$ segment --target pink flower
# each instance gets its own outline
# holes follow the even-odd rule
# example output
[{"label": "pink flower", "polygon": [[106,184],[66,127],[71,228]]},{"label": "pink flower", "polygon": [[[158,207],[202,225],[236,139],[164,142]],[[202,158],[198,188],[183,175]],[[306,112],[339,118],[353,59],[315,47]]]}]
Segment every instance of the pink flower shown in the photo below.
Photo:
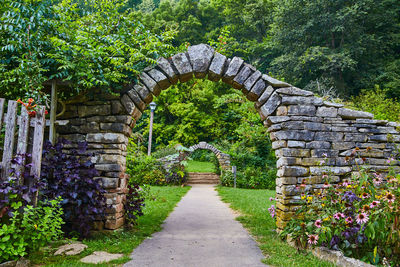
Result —
[{"label": "pink flower", "polygon": [[363,212],[364,213],[361,213],[358,215],[356,219],[357,223],[362,224],[366,223],[367,221],[368,223],[369,218],[367,214]]},{"label": "pink flower", "polygon": [[365,199],[370,197],[371,196],[367,193],[365,192],[363,193],[362,194],[362,198]]},{"label": "pink flower", "polygon": [[322,177],[322,179],[327,179],[328,177],[328,175],[327,174],[323,174]]},{"label": "pink flower", "polygon": [[273,205],[272,204],[270,208],[268,208],[268,212],[269,211],[271,217],[274,218],[275,214],[275,206]]},{"label": "pink flower", "polygon": [[380,203],[380,201],[372,201],[371,205],[370,203],[370,208],[374,208],[378,206]]},{"label": "pink flower", "polygon": [[314,225],[318,228],[320,228],[322,225],[322,221],[319,219],[315,221]]},{"label": "pink flower", "polygon": [[317,235],[308,235],[308,243],[312,245],[316,245],[319,238],[319,236]]},{"label": "pink flower", "polygon": [[350,217],[348,217],[345,219],[346,223],[351,224],[353,221],[354,220]]},{"label": "pink flower", "polygon": [[394,161],[396,160],[393,158],[389,158],[387,161],[388,165],[389,164]]},{"label": "pink flower", "polygon": [[382,179],[380,178],[374,178],[373,181],[374,185],[377,186],[378,186],[382,183]]},{"label": "pink flower", "polygon": [[270,201],[274,201],[275,199],[272,197],[269,198]]},{"label": "pink flower", "polygon": [[337,204],[338,202],[338,200],[337,199],[333,199],[332,202],[333,204]]},{"label": "pink flower", "polygon": [[341,218],[345,218],[345,214],[344,213],[340,213]]},{"label": "pink flower", "polygon": [[342,217],[340,217],[340,213],[336,213],[332,216],[336,219],[338,220]]}]

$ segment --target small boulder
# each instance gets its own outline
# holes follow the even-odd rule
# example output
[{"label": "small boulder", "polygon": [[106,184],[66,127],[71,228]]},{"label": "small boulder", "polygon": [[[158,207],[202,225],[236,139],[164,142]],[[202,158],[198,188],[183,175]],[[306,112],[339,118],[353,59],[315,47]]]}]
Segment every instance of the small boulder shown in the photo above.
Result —
[{"label": "small boulder", "polygon": [[122,255],[124,254],[112,254],[107,252],[101,251],[96,251],[92,253],[92,254],[85,257],[80,260],[81,262],[86,263],[96,264],[101,263],[106,263],[110,261],[118,259],[124,256]]},{"label": "small boulder", "polygon": [[87,245],[80,243],[73,243],[71,244],[67,244],[59,247],[57,251],[53,254],[56,255],[62,255],[62,254],[70,256],[79,254],[87,248]]}]

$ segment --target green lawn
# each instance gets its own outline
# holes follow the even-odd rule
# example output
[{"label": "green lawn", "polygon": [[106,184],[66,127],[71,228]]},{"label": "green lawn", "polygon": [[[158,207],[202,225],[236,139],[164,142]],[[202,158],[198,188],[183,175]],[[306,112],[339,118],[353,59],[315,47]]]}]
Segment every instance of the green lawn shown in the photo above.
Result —
[{"label": "green lawn", "polygon": [[297,252],[297,250],[281,240],[275,231],[274,223],[267,210],[273,203],[269,201],[269,197],[275,197],[275,191],[269,190],[239,189],[224,187],[218,187],[219,194],[224,202],[230,203],[231,208],[239,211],[242,215],[237,218],[251,233],[254,236],[265,256],[264,263],[275,266],[302,266],[306,267],[315,266],[335,266],[334,264],[322,261],[315,257],[310,253]]},{"label": "green lawn", "polygon": [[188,166],[187,164],[186,170],[189,172],[199,172],[197,173],[215,172],[215,167],[213,163],[209,162],[203,162],[192,160],[190,161],[188,161]]},{"label": "green lawn", "polygon": [[67,267],[74,266],[86,266],[90,265],[79,262],[79,260],[95,251],[106,251],[110,253],[122,253],[126,256],[118,260],[113,261],[107,264],[99,264],[95,266],[115,266],[126,262],[130,260],[129,255],[143,240],[147,238],[153,233],[161,230],[161,224],[166,218],[180,200],[191,187],[161,187],[151,186],[151,198],[146,201],[146,205],[144,211],[144,215],[138,219],[138,225],[132,230],[124,230],[106,233],[102,232],[91,238],[83,241],[89,247],[78,256],[52,256],[56,248],[48,247],[41,251],[30,256],[32,264],[48,266],[63,266]]}]

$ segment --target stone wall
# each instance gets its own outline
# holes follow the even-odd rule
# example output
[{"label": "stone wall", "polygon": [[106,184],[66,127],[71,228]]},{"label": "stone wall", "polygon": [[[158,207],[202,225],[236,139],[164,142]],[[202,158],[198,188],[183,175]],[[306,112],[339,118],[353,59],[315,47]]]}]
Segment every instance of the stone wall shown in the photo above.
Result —
[{"label": "stone wall", "polygon": [[[399,124],[373,119],[372,114],[348,109],[339,104],[328,102],[315,96],[311,92],[302,90],[264,74],[237,57],[231,59],[220,54],[207,45],[202,44],[189,47],[187,53],[180,53],[168,59],[160,58],[156,66],[145,70],[139,77],[139,83],[135,85],[126,93],[119,97],[113,97],[95,94],[91,97],[80,98],[68,105],[63,124],[58,130],[59,134],[74,141],[87,140],[93,152],[97,152],[96,167],[100,172],[100,178],[108,192],[108,202],[114,206],[109,211],[105,225],[109,229],[115,229],[123,224],[123,202],[126,191],[126,149],[132,129],[146,107],[161,91],[178,82],[185,82],[193,78],[207,78],[212,81],[222,81],[243,92],[249,101],[253,101],[262,121],[268,129],[277,158],[277,225],[280,229],[293,215],[298,206],[300,197],[299,184],[307,183],[306,190],[321,189],[321,174],[329,170],[334,173],[337,182],[354,171],[354,162],[349,162],[345,159],[356,147],[363,148],[372,147],[369,153],[361,152],[367,163],[377,170],[383,171],[387,170],[386,158],[394,152],[394,143],[400,143]],[[326,156],[328,167],[323,167],[318,163]]]},{"label": "stone wall", "polygon": [[189,149],[193,152],[198,149],[202,149],[209,150],[215,154],[217,158],[221,169],[226,170],[231,170],[230,160],[230,156],[227,154],[222,152],[213,146],[205,142],[199,142],[201,143],[191,146]]}]

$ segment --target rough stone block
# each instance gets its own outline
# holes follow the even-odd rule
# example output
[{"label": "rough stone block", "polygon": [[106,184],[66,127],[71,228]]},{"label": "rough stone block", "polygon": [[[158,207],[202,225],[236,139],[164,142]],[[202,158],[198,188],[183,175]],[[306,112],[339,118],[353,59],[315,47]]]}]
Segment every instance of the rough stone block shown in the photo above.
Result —
[{"label": "rough stone block", "polygon": [[323,104],[323,100],[321,98],[313,97],[295,96],[284,96],[286,95],[282,96],[282,104],[287,105],[312,105],[319,106]]},{"label": "rough stone block", "polygon": [[287,121],[291,120],[290,119],[290,117],[286,116],[269,116],[265,122],[264,121],[264,125],[268,127],[269,126],[273,124],[279,123]]},{"label": "rough stone block", "polygon": [[298,177],[307,176],[309,173],[309,169],[305,167],[295,166],[283,166],[278,170],[277,175],[279,177]]},{"label": "rough stone block", "polygon": [[280,177],[276,179],[276,184],[277,186],[288,185],[296,185],[297,183],[297,177]]},{"label": "rough stone block", "polygon": [[366,142],[368,138],[369,137],[365,134],[347,134],[346,132],[344,140],[345,141],[362,142]]},{"label": "rough stone block", "polygon": [[316,132],[315,136],[315,140],[318,141],[336,141],[338,142],[343,140],[343,135],[345,134],[338,132]]},{"label": "rough stone block", "polygon": [[208,71],[208,79],[212,81],[219,81],[221,78],[223,74],[227,60],[226,56],[223,55],[217,52],[216,51],[213,58]]},{"label": "rough stone block", "polygon": [[276,156],[279,157],[301,157],[299,158],[306,157],[310,157],[310,151],[309,149],[305,149],[287,148],[282,148],[280,149],[275,151]]},{"label": "rough stone block", "polygon": [[276,164],[277,168],[279,168],[283,166],[288,166],[301,165],[302,160],[301,158],[293,157],[279,157]]},{"label": "rough stone block", "polygon": [[232,81],[234,78],[238,73],[244,62],[241,58],[237,57],[234,57],[230,62],[225,73],[222,78],[223,82],[230,84],[232,83]]},{"label": "rough stone block", "polygon": [[196,78],[203,78],[206,76],[208,68],[209,67],[214,54],[214,50],[211,46],[203,44],[199,44],[199,45],[190,46],[188,49],[188,54],[191,64],[193,67],[193,71]]},{"label": "rough stone block", "polygon": [[124,166],[117,164],[95,164],[95,169],[99,171],[112,172],[116,172],[125,171],[125,170]]},{"label": "rough stone block", "polygon": [[281,122],[282,129],[285,130],[304,130],[304,122],[300,121],[287,121],[282,123]]},{"label": "rough stone block", "polygon": [[110,115],[111,113],[111,107],[109,103],[101,105],[96,105],[88,106],[86,105],[78,106],[78,114],[80,118],[96,115]]},{"label": "rough stone block", "polygon": [[336,157],[337,157],[339,153],[337,150],[327,149],[312,149],[311,152],[311,157],[318,158],[331,157],[329,158]]},{"label": "rough stone block", "polygon": [[[257,70],[251,74],[244,83],[244,87],[243,90],[246,95],[250,92],[253,87],[260,78],[262,75],[263,74],[259,71]],[[265,84],[264,87],[265,89]],[[253,101],[255,101],[254,99]]]},{"label": "rough stone block", "polygon": [[120,228],[123,224],[124,226],[124,217],[121,217],[117,219],[108,219],[105,224],[105,228],[107,229],[114,230]]},{"label": "rough stone block", "polygon": [[281,103],[281,97],[277,94],[275,93],[271,95],[271,96],[265,104],[260,107],[259,112],[262,122],[263,121],[276,110]]},{"label": "rough stone block", "polygon": [[87,142],[100,143],[124,143],[127,141],[127,137],[123,134],[117,133],[92,133],[86,135],[86,140]]},{"label": "rough stone block", "polygon": [[314,141],[310,142],[306,144],[306,148],[317,149],[327,149],[331,148],[331,144],[330,142],[322,141]]},{"label": "rough stone block", "polygon": [[345,108],[339,108],[338,113],[339,116],[346,119],[351,119],[364,118],[371,119],[373,118],[373,114],[366,112],[353,110]]},{"label": "rough stone block", "polygon": [[115,178],[101,177],[94,177],[94,179],[100,181],[101,184],[104,189],[114,189],[118,188],[118,186],[119,178]]},{"label": "rough stone block", "polygon": [[[246,80],[249,78],[253,71],[252,70],[252,66],[251,68],[248,64],[244,64],[244,66],[234,78],[232,84],[233,88],[238,89],[242,89]],[[244,90],[243,93],[245,93],[248,91]]]},{"label": "rough stone block", "polygon": [[338,113],[338,109],[334,107],[328,107],[320,106],[322,107],[318,107],[317,111],[316,116],[323,117],[337,117]]},{"label": "rough stone block", "polygon": [[[251,101],[256,101],[261,97],[264,92],[266,88],[266,84],[265,84],[264,80],[260,79],[258,80],[250,87],[250,85],[252,81],[252,79],[256,77],[261,72],[255,71],[257,72],[253,73],[245,83],[245,88],[241,90],[243,91],[244,90],[246,91],[244,92],[248,100],[249,99]],[[271,86],[272,90],[270,93],[271,95],[273,91],[273,89]],[[251,88],[251,90],[249,89],[248,88]]]},{"label": "rough stone block", "polygon": [[[161,90],[160,86],[158,84],[148,73],[149,73],[152,72],[155,77],[158,77],[157,73],[160,75],[164,76],[164,78],[169,84],[169,82],[165,75],[161,73],[161,72],[154,69],[152,69],[147,73],[143,71],[139,77],[139,78],[144,87],[146,87],[147,91],[156,96],[157,96],[160,94]],[[143,95],[138,92],[141,97]]]},{"label": "rough stone block", "polygon": [[316,107],[312,105],[290,105],[288,109],[288,114],[291,115],[310,116],[315,116],[316,111]]},{"label": "rough stone block", "polygon": [[276,116],[287,116],[288,114],[288,110],[287,106],[281,106],[277,108],[276,112]]},{"label": "rough stone block", "polygon": [[[270,97],[273,93],[274,92],[274,88],[272,86],[268,86],[261,95],[255,103],[255,107],[258,108],[262,106]],[[255,88],[259,82],[261,83],[264,83],[265,85],[265,82],[260,82],[260,80],[256,83]]]},{"label": "rough stone block", "polygon": [[182,82],[186,82],[192,79],[193,77],[193,70],[189,60],[186,55],[185,53],[181,53],[174,55],[172,58],[172,62],[179,74],[179,80]]},{"label": "rough stone block", "polygon": [[356,146],[355,142],[332,142],[332,148],[336,150],[346,150],[355,148]]},{"label": "rough stone block", "polygon": [[276,91],[281,94],[295,96],[312,96],[314,95],[312,92],[304,90],[294,87],[286,87],[282,88],[278,88]]},{"label": "rough stone block", "polygon": [[171,84],[169,80],[166,75],[165,75],[160,71],[154,68],[147,72],[150,77],[157,83],[157,86],[152,87],[148,87],[151,92],[156,96],[157,96],[160,94],[161,90],[164,90],[170,87],[172,85]]},{"label": "rough stone block", "polygon": [[277,88],[284,87],[291,87],[291,85],[285,82],[280,81],[265,74],[263,74],[262,77],[262,79],[266,81],[266,82],[272,86]]},{"label": "rough stone block", "polygon": [[303,141],[294,141],[290,140],[287,142],[287,146],[290,148],[305,148],[305,142]]},{"label": "rough stone block", "polygon": [[304,128],[305,130],[316,131],[329,131],[331,130],[331,126],[329,125],[317,122],[304,122]]},{"label": "rough stone block", "polygon": [[176,84],[178,81],[178,73],[175,72],[173,66],[172,68],[172,64],[166,59],[161,57],[157,61],[157,67],[161,70],[166,74],[171,84]]},{"label": "rough stone block", "polygon": [[142,112],[146,108],[146,104],[140,97],[136,91],[136,90],[133,89],[129,91],[128,90],[127,94],[133,102],[138,109]]},{"label": "rough stone block", "polygon": [[137,85],[134,86],[133,90],[135,90],[139,96],[143,101],[145,104],[149,104],[153,100],[153,96],[151,92],[145,86],[137,84]]},{"label": "rough stone block", "polygon": [[311,175],[318,175],[329,174],[342,175],[350,173],[352,170],[352,168],[350,167],[338,167],[325,166],[321,167],[310,167],[310,171]]},{"label": "rough stone block", "polygon": [[277,149],[281,148],[286,147],[287,143],[285,140],[278,140],[280,141],[276,141],[272,142],[272,147],[273,149]]},{"label": "rough stone block", "polygon": [[290,131],[288,130],[284,131],[280,131],[276,132],[270,134],[271,138],[272,141],[279,140],[295,140],[308,141],[312,141],[314,138],[315,132],[306,131],[302,130],[301,131],[293,130]]}]

